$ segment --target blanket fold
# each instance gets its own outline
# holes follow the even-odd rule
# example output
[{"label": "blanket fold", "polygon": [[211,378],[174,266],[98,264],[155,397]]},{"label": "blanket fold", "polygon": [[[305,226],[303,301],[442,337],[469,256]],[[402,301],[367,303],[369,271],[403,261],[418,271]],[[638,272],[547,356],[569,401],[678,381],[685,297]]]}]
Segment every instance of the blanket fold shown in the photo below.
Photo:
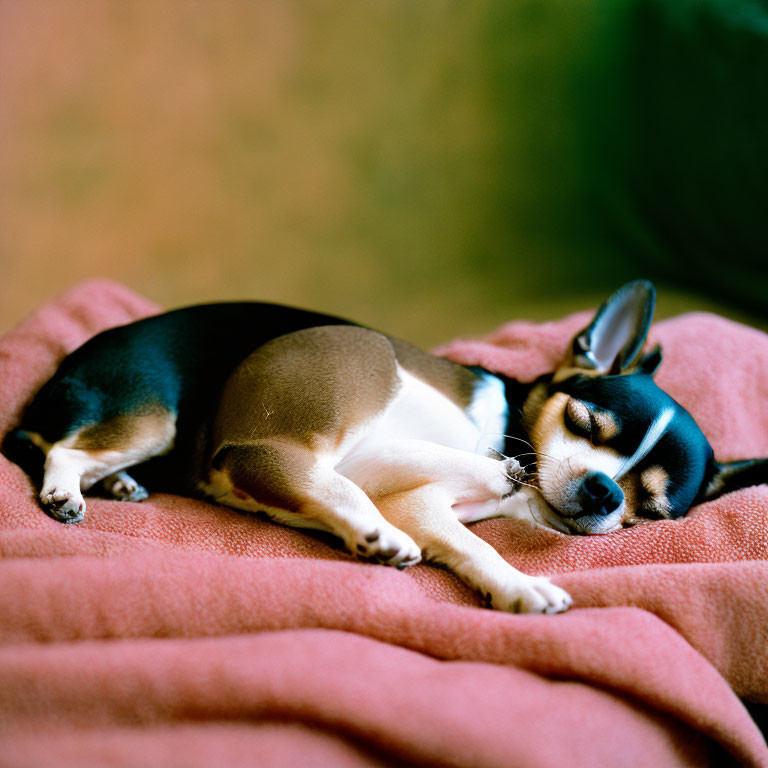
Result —
[{"label": "blanket fold", "polygon": [[[196,500],[155,493],[139,504],[90,499],[85,521],[73,527],[53,522],[38,507],[29,481],[19,467],[0,456],[0,585],[0,764],[11,766],[211,765],[377,765],[536,766],[768,764],[768,748],[738,697],[768,704],[768,487],[749,488],[700,506],[682,520],[647,524],[606,536],[571,537],[516,521],[485,521],[472,528],[521,571],[549,575],[575,597],[575,608],[562,616],[514,616],[483,609],[477,596],[449,572],[421,565],[404,572],[356,561],[324,539]],[[768,336],[722,319],[699,313],[654,325],[651,336],[666,352],[658,382],[694,414],[721,459],[768,455]],[[82,284],[43,307],[0,340],[0,423],[4,432],[16,425],[25,404],[65,354],[99,330],[157,312],[159,308],[113,282],[98,280]],[[482,340],[452,342],[439,353],[529,380],[552,367],[586,314],[543,325],[511,323]]]}]

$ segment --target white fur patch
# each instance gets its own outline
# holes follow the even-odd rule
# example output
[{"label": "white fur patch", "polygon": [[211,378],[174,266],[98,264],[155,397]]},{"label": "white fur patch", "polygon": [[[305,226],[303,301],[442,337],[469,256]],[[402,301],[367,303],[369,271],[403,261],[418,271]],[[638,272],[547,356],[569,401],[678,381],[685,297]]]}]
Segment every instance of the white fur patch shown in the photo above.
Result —
[{"label": "white fur patch", "polygon": [[[482,382],[476,389],[471,403],[467,410],[467,414],[479,429],[481,433],[481,438],[488,436],[489,440],[483,447],[493,448],[498,451],[502,451],[504,444],[504,438],[503,434],[506,428],[509,409],[505,394],[505,388],[502,380],[491,374],[482,374]],[[478,446],[474,446],[476,451]]]},{"label": "white fur patch", "polygon": [[[340,452],[333,459],[342,474],[346,474],[344,467],[358,455],[375,456],[381,446],[396,440],[418,439],[474,453],[482,432],[475,419],[439,391],[399,366],[398,371],[402,386],[393,400],[385,410],[359,433],[354,441],[346,441]],[[494,419],[494,408],[505,408],[499,400],[498,386],[489,384],[470,407],[476,406],[476,418],[498,426],[502,417],[498,412]]]},{"label": "white fur patch", "polygon": [[614,480],[618,479],[639,463],[652,449],[659,441],[674,415],[674,409],[670,407],[665,409],[654,419],[634,454],[626,460],[616,474],[612,476]]}]

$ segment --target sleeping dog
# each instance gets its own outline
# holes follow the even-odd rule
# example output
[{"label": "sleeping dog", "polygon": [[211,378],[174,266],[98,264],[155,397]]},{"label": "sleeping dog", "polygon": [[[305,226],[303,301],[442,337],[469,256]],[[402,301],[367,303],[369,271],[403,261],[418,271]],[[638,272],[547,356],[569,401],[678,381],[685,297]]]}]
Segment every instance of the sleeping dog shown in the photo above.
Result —
[{"label": "sleeping dog", "polygon": [[[86,513],[82,493],[99,484],[109,497],[140,502],[148,493],[126,470],[141,464],[164,462],[162,474],[181,478],[186,490],[238,509],[263,512],[279,523],[333,533],[355,555],[402,568],[424,560],[447,566],[484,595],[491,606],[508,611],[554,613],[568,609],[571,597],[544,578],[521,574],[463,524],[498,516],[530,519],[566,533],[604,534],[644,519],[680,518],[693,504],[743,486],[768,481],[768,459],[718,464],[704,435],[688,413],[651,379],[662,359],[659,348],[642,355],[656,296],[650,282],[627,283],[608,299],[585,329],[576,335],[556,372],[524,385],[502,375],[436,358],[396,339],[334,317],[276,305],[257,303],[212,304],[180,309],[100,333],[67,357],[28,407],[21,425],[6,438],[6,451],[40,480],[42,508],[57,521],[76,524]],[[491,456],[477,453],[484,440]]]}]

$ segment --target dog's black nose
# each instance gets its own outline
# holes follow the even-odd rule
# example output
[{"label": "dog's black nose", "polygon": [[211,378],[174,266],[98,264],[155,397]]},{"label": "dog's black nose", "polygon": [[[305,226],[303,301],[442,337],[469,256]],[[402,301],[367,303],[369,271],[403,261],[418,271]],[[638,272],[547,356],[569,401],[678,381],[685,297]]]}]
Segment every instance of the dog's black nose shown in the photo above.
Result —
[{"label": "dog's black nose", "polygon": [[623,493],[617,484],[607,475],[601,472],[590,472],[585,475],[580,489],[579,500],[584,513],[609,515],[620,506],[623,500]]}]

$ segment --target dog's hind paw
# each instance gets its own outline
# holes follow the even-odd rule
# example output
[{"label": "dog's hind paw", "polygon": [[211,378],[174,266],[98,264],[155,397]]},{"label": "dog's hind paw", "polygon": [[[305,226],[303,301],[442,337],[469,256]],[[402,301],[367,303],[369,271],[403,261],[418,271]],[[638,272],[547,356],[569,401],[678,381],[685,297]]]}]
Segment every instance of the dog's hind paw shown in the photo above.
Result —
[{"label": "dog's hind paw", "polygon": [[525,577],[525,580],[511,584],[506,588],[493,591],[487,596],[492,607],[497,609],[515,613],[529,613],[550,614],[561,613],[571,607],[573,601],[569,594],[543,577]]},{"label": "dog's hind paw", "polygon": [[359,557],[366,558],[385,565],[392,565],[400,569],[417,564],[421,559],[421,552],[419,548],[410,536],[391,525],[386,525],[364,533],[360,533],[355,544],[354,548],[350,547]]},{"label": "dog's hind paw", "polygon": [[117,500],[124,501],[138,502],[147,499],[149,495],[148,491],[129,475],[125,472],[118,472],[104,479],[102,483],[105,492],[111,497]]},{"label": "dog's hind paw", "polygon": [[45,511],[54,519],[65,524],[78,523],[84,518],[85,508],[85,501],[79,493],[57,488],[44,488],[40,495],[40,501]]}]

